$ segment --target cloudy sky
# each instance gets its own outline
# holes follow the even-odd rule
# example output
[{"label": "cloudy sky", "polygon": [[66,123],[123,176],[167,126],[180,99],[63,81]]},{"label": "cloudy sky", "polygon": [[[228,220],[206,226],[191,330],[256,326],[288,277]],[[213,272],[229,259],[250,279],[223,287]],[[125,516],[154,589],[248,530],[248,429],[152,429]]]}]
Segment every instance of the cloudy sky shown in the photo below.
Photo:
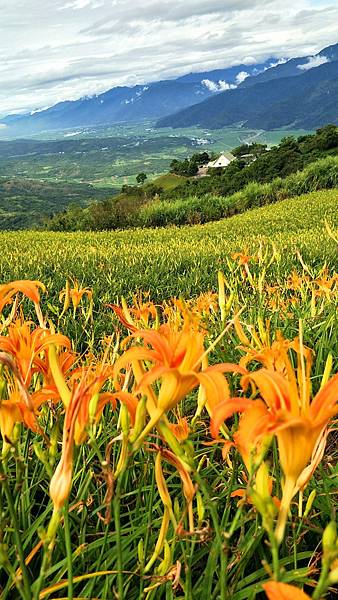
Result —
[{"label": "cloudy sky", "polygon": [[11,112],[26,111],[49,106],[61,100],[99,93],[116,85],[130,85],[171,77],[193,71],[206,70],[246,62],[259,61],[274,55],[278,58],[314,54],[327,45],[338,42],[338,0],[107,0],[0,0],[0,116]]}]

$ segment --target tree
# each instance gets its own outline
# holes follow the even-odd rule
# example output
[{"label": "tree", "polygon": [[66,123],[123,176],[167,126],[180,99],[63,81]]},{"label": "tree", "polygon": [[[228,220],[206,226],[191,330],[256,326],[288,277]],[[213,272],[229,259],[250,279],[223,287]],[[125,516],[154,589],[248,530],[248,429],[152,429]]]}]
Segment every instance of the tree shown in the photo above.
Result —
[{"label": "tree", "polygon": [[147,176],[143,171],[136,176],[136,179],[137,183],[143,185],[147,179]]}]

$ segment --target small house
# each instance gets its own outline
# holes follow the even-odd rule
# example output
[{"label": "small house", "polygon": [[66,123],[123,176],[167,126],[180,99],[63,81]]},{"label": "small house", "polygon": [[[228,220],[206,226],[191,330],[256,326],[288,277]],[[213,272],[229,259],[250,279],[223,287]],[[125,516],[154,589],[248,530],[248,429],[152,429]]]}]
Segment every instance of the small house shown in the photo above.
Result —
[{"label": "small house", "polygon": [[231,153],[223,153],[214,161],[209,162],[207,166],[209,168],[224,168],[228,166],[235,158]]}]

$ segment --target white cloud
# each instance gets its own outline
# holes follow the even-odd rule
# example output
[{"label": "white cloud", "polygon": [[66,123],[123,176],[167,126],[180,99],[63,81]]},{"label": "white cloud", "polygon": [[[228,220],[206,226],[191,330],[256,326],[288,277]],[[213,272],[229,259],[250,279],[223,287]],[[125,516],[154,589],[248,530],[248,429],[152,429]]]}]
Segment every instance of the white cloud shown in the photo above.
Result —
[{"label": "white cloud", "polygon": [[249,65],[253,65],[257,63],[257,61],[254,57],[250,56],[245,56],[241,61],[242,64],[249,66]]},{"label": "white cloud", "polygon": [[219,91],[218,88],[218,84],[208,79],[203,79],[201,82],[208,90],[212,92],[216,92]]},{"label": "white cloud", "polygon": [[266,70],[270,68],[273,68],[279,65],[284,64],[286,63],[288,59],[287,59],[283,57],[284,58],[282,58],[275,62],[271,62],[268,68],[267,66],[264,70]]},{"label": "white cloud", "polygon": [[200,82],[210,91],[213,92],[217,92],[226,91],[231,89],[235,89],[237,86],[233,84],[230,84],[222,80],[220,80],[217,82],[208,79],[204,79]]},{"label": "white cloud", "polygon": [[[0,114],[35,110],[63,100],[98,94],[116,85],[143,85],[156,80],[178,76],[193,71],[206,71],[241,63],[252,64],[274,57],[311,56],[326,46],[337,41],[338,4],[333,0],[327,0],[327,5],[318,5],[317,0],[282,0],[253,0],[249,3],[245,0],[137,0],[130,2],[124,0],[18,0],[0,0]],[[216,81],[217,91],[229,89],[227,82]]]},{"label": "white cloud", "polygon": [[321,56],[314,56],[308,57],[307,62],[303,64],[298,65],[297,68],[304,71],[320,66],[325,63],[329,62],[329,59],[323,55],[319,55]]},{"label": "white cloud", "polygon": [[238,73],[236,77],[236,82],[238,85],[243,82],[246,78],[250,76],[246,71],[242,71]]}]

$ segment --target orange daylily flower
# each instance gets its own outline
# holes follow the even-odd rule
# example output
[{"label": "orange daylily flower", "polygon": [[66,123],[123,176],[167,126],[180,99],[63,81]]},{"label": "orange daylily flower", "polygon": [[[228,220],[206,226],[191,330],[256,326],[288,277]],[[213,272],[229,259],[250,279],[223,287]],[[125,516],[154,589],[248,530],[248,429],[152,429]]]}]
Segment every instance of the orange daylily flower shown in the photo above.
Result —
[{"label": "orange daylily flower", "polygon": [[[108,393],[99,394],[101,388],[104,382],[111,375],[111,369],[102,365],[97,365],[94,369],[92,367],[79,369],[73,379],[73,387],[71,392],[67,386],[69,394],[65,415],[63,434],[62,453],[60,461],[52,478],[50,484],[50,495],[54,505],[54,512],[57,513],[61,510],[70,493],[73,467],[72,463],[74,444],[79,444],[83,442],[85,438],[85,428],[89,421],[89,416],[90,403],[93,398],[98,397],[94,413],[95,418],[99,418],[106,403],[113,400],[112,394]],[[59,386],[62,385],[59,377],[56,377]],[[65,395],[63,388],[61,397]]]},{"label": "orange daylily flower", "polygon": [[[121,370],[130,364],[134,372],[137,382],[136,392],[143,394],[147,397],[147,409],[151,419],[147,427],[147,431],[157,424],[163,414],[176,406],[178,402],[197,386],[202,385],[205,389],[208,403],[211,407],[230,396],[228,385],[223,373],[227,371],[245,373],[245,370],[237,366],[228,364],[219,364],[202,370],[202,361],[205,356],[204,345],[205,334],[195,329],[190,325],[184,325],[181,330],[177,330],[165,323],[157,330],[140,330],[131,335],[144,341],[144,345],[130,348],[117,361],[114,368],[114,374],[117,378]],[[146,361],[151,364],[149,370],[140,376],[139,361]],[[160,389],[157,397],[152,391],[151,386],[157,381],[161,381]]]},{"label": "orange daylily flower", "polygon": [[186,440],[188,438],[189,434],[189,429],[188,422],[186,417],[182,418],[181,417],[177,423],[169,423],[169,427],[172,432],[178,441],[182,442]]},{"label": "orange daylily flower", "polygon": [[278,443],[280,460],[285,477],[285,483],[275,538],[280,542],[283,536],[287,515],[292,498],[306,483],[321,459],[326,440],[326,429],[331,418],[338,413],[338,373],[325,384],[311,401],[311,387],[310,380],[311,354],[298,344],[298,365],[296,374],[285,351],[283,358],[287,375],[267,369],[261,369],[242,378],[243,390],[252,382],[259,390],[262,400],[254,400],[246,398],[226,400],[219,404],[213,412],[211,427],[212,436],[216,437],[222,422],[236,412],[246,412],[259,404],[259,415],[254,425],[249,418],[248,427],[242,424],[242,429],[240,433],[249,438],[254,447],[267,435],[276,435]]},{"label": "orange daylily flower", "polygon": [[310,279],[308,275],[303,274],[301,277],[296,271],[293,271],[291,275],[288,277],[287,284],[288,289],[296,291],[301,290],[304,285],[309,283]]},{"label": "orange daylily flower", "polygon": [[71,301],[75,312],[81,301],[84,296],[88,296],[87,297],[90,303],[92,300],[93,293],[91,289],[87,287],[81,287],[76,279],[74,282],[72,289],[68,280],[67,280],[65,289],[60,292],[59,296],[59,300],[65,299],[64,300],[63,314],[67,310]]},{"label": "orange daylily flower", "polygon": [[69,495],[71,487],[73,464],[72,465],[74,442],[74,437],[76,421],[85,394],[88,390],[88,386],[85,385],[84,381],[81,381],[80,385],[75,388],[68,406],[66,410],[63,432],[62,452],[61,457],[50,483],[50,494],[54,507],[54,513],[60,512]]},{"label": "orange daylily flower", "polygon": [[43,434],[37,421],[37,412],[41,404],[54,397],[55,391],[45,388],[41,388],[32,393],[30,393],[19,369],[19,365],[6,353],[0,352],[0,363],[4,368],[1,379],[2,395],[7,395],[7,398],[0,399],[0,431],[5,443],[9,440],[15,424],[22,423],[27,427],[36,432]]},{"label": "orange daylily flower", "polygon": [[[71,385],[79,385],[81,381],[85,381],[87,385],[87,390],[83,395],[81,404],[76,421],[74,433],[74,437],[76,445],[83,443],[86,438],[86,426],[89,424],[91,416],[97,424],[100,419],[105,405],[111,402],[115,407],[115,402],[116,394],[109,392],[101,392],[101,389],[105,382],[113,376],[113,367],[109,365],[97,364],[78,368],[72,372],[70,379]],[[93,406],[90,405],[93,401]]]},{"label": "orange daylily flower", "polygon": [[17,320],[9,326],[8,335],[0,337],[0,350],[12,356],[23,381],[28,388],[32,377],[35,372],[42,372],[44,359],[40,356],[42,352],[46,351],[49,345],[54,344],[70,349],[70,341],[66,336],[59,334],[53,334],[48,330],[40,327],[36,327],[34,322]]},{"label": "orange daylily flower", "polygon": [[310,596],[297,587],[287,584],[274,581],[270,581],[262,586],[267,596],[268,600],[310,600]]},{"label": "orange daylily flower", "polygon": [[45,287],[42,283],[38,281],[24,280],[19,280],[4,284],[0,285],[0,311],[1,313],[5,305],[11,303],[13,297],[18,293],[22,293],[36,304],[40,303],[40,297],[39,288],[43,291],[45,291]]},{"label": "orange daylily flower", "polygon": [[141,295],[138,296],[140,297],[134,296],[134,303],[133,307],[129,308],[124,298],[122,298],[121,307],[114,304],[107,304],[106,306],[113,309],[113,310],[119,319],[129,331],[135,332],[139,329],[147,328],[151,325],[151,321],[157,320],[157,310],[155,304],[150,301],[145,301]]},{"label": "orange daylily flower", "polygon": [[[268,369],[275,370],[286,374],[285,357],[285,353],[291,348],[298,349],[296,340],[291,341],[284,338],[280,331],[276,331],[274,340],[271,339],[270,330],[270,322],[268,321],[264,324],[262,320],[258,318],[258,332],[253,326],[248,327],[248,333],[251,339],[245,334],[238,317],[234,317],[234,326],[238,337],[242,344],[239,349],[247,354],[241,358],[239,365],[246,367],[249,363],[254,361],[259,362]],[[304,352],[311,353],[310,349],[304,348]]]}]

